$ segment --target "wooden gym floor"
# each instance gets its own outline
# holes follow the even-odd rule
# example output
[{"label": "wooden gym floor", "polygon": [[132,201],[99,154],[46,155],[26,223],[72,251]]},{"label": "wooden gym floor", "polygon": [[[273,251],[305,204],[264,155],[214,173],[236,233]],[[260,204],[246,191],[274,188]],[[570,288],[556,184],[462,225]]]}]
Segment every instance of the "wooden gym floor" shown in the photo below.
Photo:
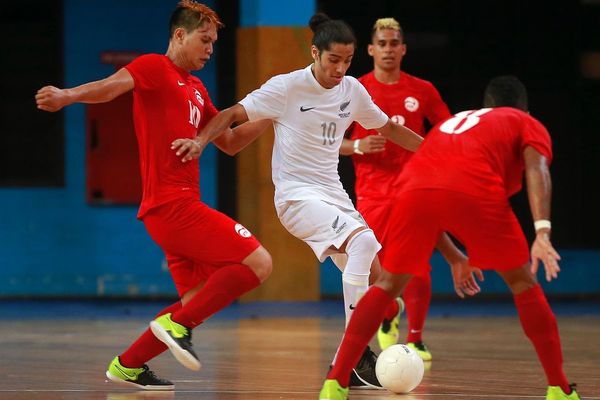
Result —
[{"label": "wooden gym floor", "polygon": [[[177,390],[169,393],[135,391],[104,380],[105,366],[146,328],[150,315],[141,318],[137,315],[114,317],[78,309],[64,318],[51,314],[31,315],[18,319],[4,315],[0,321],[0,399],[29,400],[81,399],[106,400],[160,399],[233,400],[317,399],[319,390],[339,340],[343,322],[340,314],[317,313],[313,316],[300,315],[293,318],[236,314],[225,317],[216,316],[194,331],[194,345],[204,367],[198,372],[190,371],[179,365],[167,351],[149,364],[157,374],[174,382]],[[428,366],[422,384],[410,395],[395,395],[385,391],[357,390],[350,392],[350,400],[487,399],[544,399],[546,382],[532,348],[522,332],[516,316],[504,313],[489,316],[477,315],[451,315],[433,312],[428,320],[425,338],[435,358]],[[600,399],[600,312],[575,316],[558,314],[565,360],[565,369],[569,378],[578,384],[580,395],[585,399]],[[154,305],[153,310],[160,310],[163,305]]]}]

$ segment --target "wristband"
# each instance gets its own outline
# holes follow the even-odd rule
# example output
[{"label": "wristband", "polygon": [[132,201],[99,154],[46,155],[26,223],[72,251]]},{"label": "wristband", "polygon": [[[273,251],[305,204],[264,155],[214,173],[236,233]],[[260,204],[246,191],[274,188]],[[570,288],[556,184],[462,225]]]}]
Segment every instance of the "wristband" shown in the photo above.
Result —
[{"label": "wristband", "polygon": [[354,141],[353,149],[355,154],[363,155],[364,153],[359,149],[359,145],[360,139],[358,139]]},{"label": "wristband", "polygon": [[535,231],[537,232],[538,231],[542,229],[551,229],[551,221],[543,219],[542,219],[534,222]]}]

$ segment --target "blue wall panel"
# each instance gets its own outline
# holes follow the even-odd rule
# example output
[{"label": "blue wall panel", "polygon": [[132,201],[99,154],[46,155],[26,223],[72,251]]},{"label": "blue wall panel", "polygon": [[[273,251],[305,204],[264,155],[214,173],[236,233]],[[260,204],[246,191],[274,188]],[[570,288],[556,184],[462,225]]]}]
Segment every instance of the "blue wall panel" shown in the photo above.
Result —
[{"label": "blue wall panel", "polygon": [[277,0],[240,0],[240,26],[245,27],[268,26],[307,26],[311,16],[316,12],[316,2],[313,0],[287,0],[283,1]]},{"label": "blue wall panel", "polygon": [[[65,110],[65,188],[0,189],[0,252],[3,257],[0,272],[0,296],[15,295],[47,295],[60,296],[83,295],[172,294],[176,293],[159,248],[149,238],[142,223],[136,219],[137,207],[120,206],[110,207],[95,207],[87,205],[85,198],[85,140],[84,105],[72,105]],[[149,0],[143,2],[110,0],[99,2],[84,2],[76,0],[66,0],[64,8],[64,46],[65,86],[69,87],[105,77],[115,71],[112,66],[100,64],[100,51],[129,51],[165,53],[168,43],[168,18],[177,1]],[[203,155],[201,162],[201,187],[204,201],[214,207],[216,203],[216,150],[211,146]],[[204,82],[212,98],[216,97],[216,67],[214,58],[198,75]]]},{"label": "blue wall panel", "polygon": [[[546,283],[542,265],[538,270],[537,278],[547,294],[570,295],[597,295],[600,291],[600,250],[559,250],[562,258],[560,265],[561,269],[557,279]],[[432,294],[453,294],[454,292],[450,271],[448,266],[441,255],[436,252],[432,258]],[[321,293],[326,296],[331,297],[341,296],[342,292],[341,279],[341,274],[329,258],[321,265]],[[509,291],[502,279],[494,271],[484,271],[485,282],[480,283],[482,294],[509,294]]]}]

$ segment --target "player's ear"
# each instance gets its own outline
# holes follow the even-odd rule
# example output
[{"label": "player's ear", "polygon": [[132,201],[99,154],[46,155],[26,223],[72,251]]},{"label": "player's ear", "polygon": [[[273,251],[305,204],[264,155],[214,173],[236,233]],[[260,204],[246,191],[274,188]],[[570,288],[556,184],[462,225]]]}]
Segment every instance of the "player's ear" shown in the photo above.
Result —
[{"label": "player's ear", "polygon": [[314,61],[318,61],[319,57],[319,52],[318,48],[314,45],[311,45],[311,55]]},{"label": "player's ear", "polygon": [[406,44],[402,44],[402,56],[404,56],[405,55],[407,51],[407,47]]},{"label": "player's ear", "polygon": [[374,46],[373,44],[369,44],[367,50],[369,55],[373,57],[374,53]]},{"label": "player's ear", "polygon": [[185,30],[183,27],[177,27],[173,33],[172,41],[173,40],[174,40],[178,42],[182,42],[185,36],[186,31]]}]

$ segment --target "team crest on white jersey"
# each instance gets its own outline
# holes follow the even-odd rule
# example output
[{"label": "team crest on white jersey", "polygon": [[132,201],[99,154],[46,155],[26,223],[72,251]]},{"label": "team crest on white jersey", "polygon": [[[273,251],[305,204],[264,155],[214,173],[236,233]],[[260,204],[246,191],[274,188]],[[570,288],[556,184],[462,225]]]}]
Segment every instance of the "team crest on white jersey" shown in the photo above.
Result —
[{"label": "team crest on white jersey", "polygon": [[241,236],[245,238],[249,238],[252,235],[249,230],[248,230],[242,225],[238,223],[235,226],[235,231]]},{"label": "team crest on white jersey", "polygon": [[195,95],[198,102],[203,106],[204,106],[204,101],[199,91],[195,89]]},{"label": "team crest on white jersey", "polygon": [[406,109],[411,112],[415,112],[419,107],[419,101],[415,98],[410,96],[406,98],[405,97],[404,104]]},{"label": "team crest on white jersey", "polygon": [[340,106],[339,112],[340,110],[339,117],[342,118],[347,118],[350,116],[350,112],[344,112],[350,103],[351,101],[350,99],[349,101],[343,102]]}]

